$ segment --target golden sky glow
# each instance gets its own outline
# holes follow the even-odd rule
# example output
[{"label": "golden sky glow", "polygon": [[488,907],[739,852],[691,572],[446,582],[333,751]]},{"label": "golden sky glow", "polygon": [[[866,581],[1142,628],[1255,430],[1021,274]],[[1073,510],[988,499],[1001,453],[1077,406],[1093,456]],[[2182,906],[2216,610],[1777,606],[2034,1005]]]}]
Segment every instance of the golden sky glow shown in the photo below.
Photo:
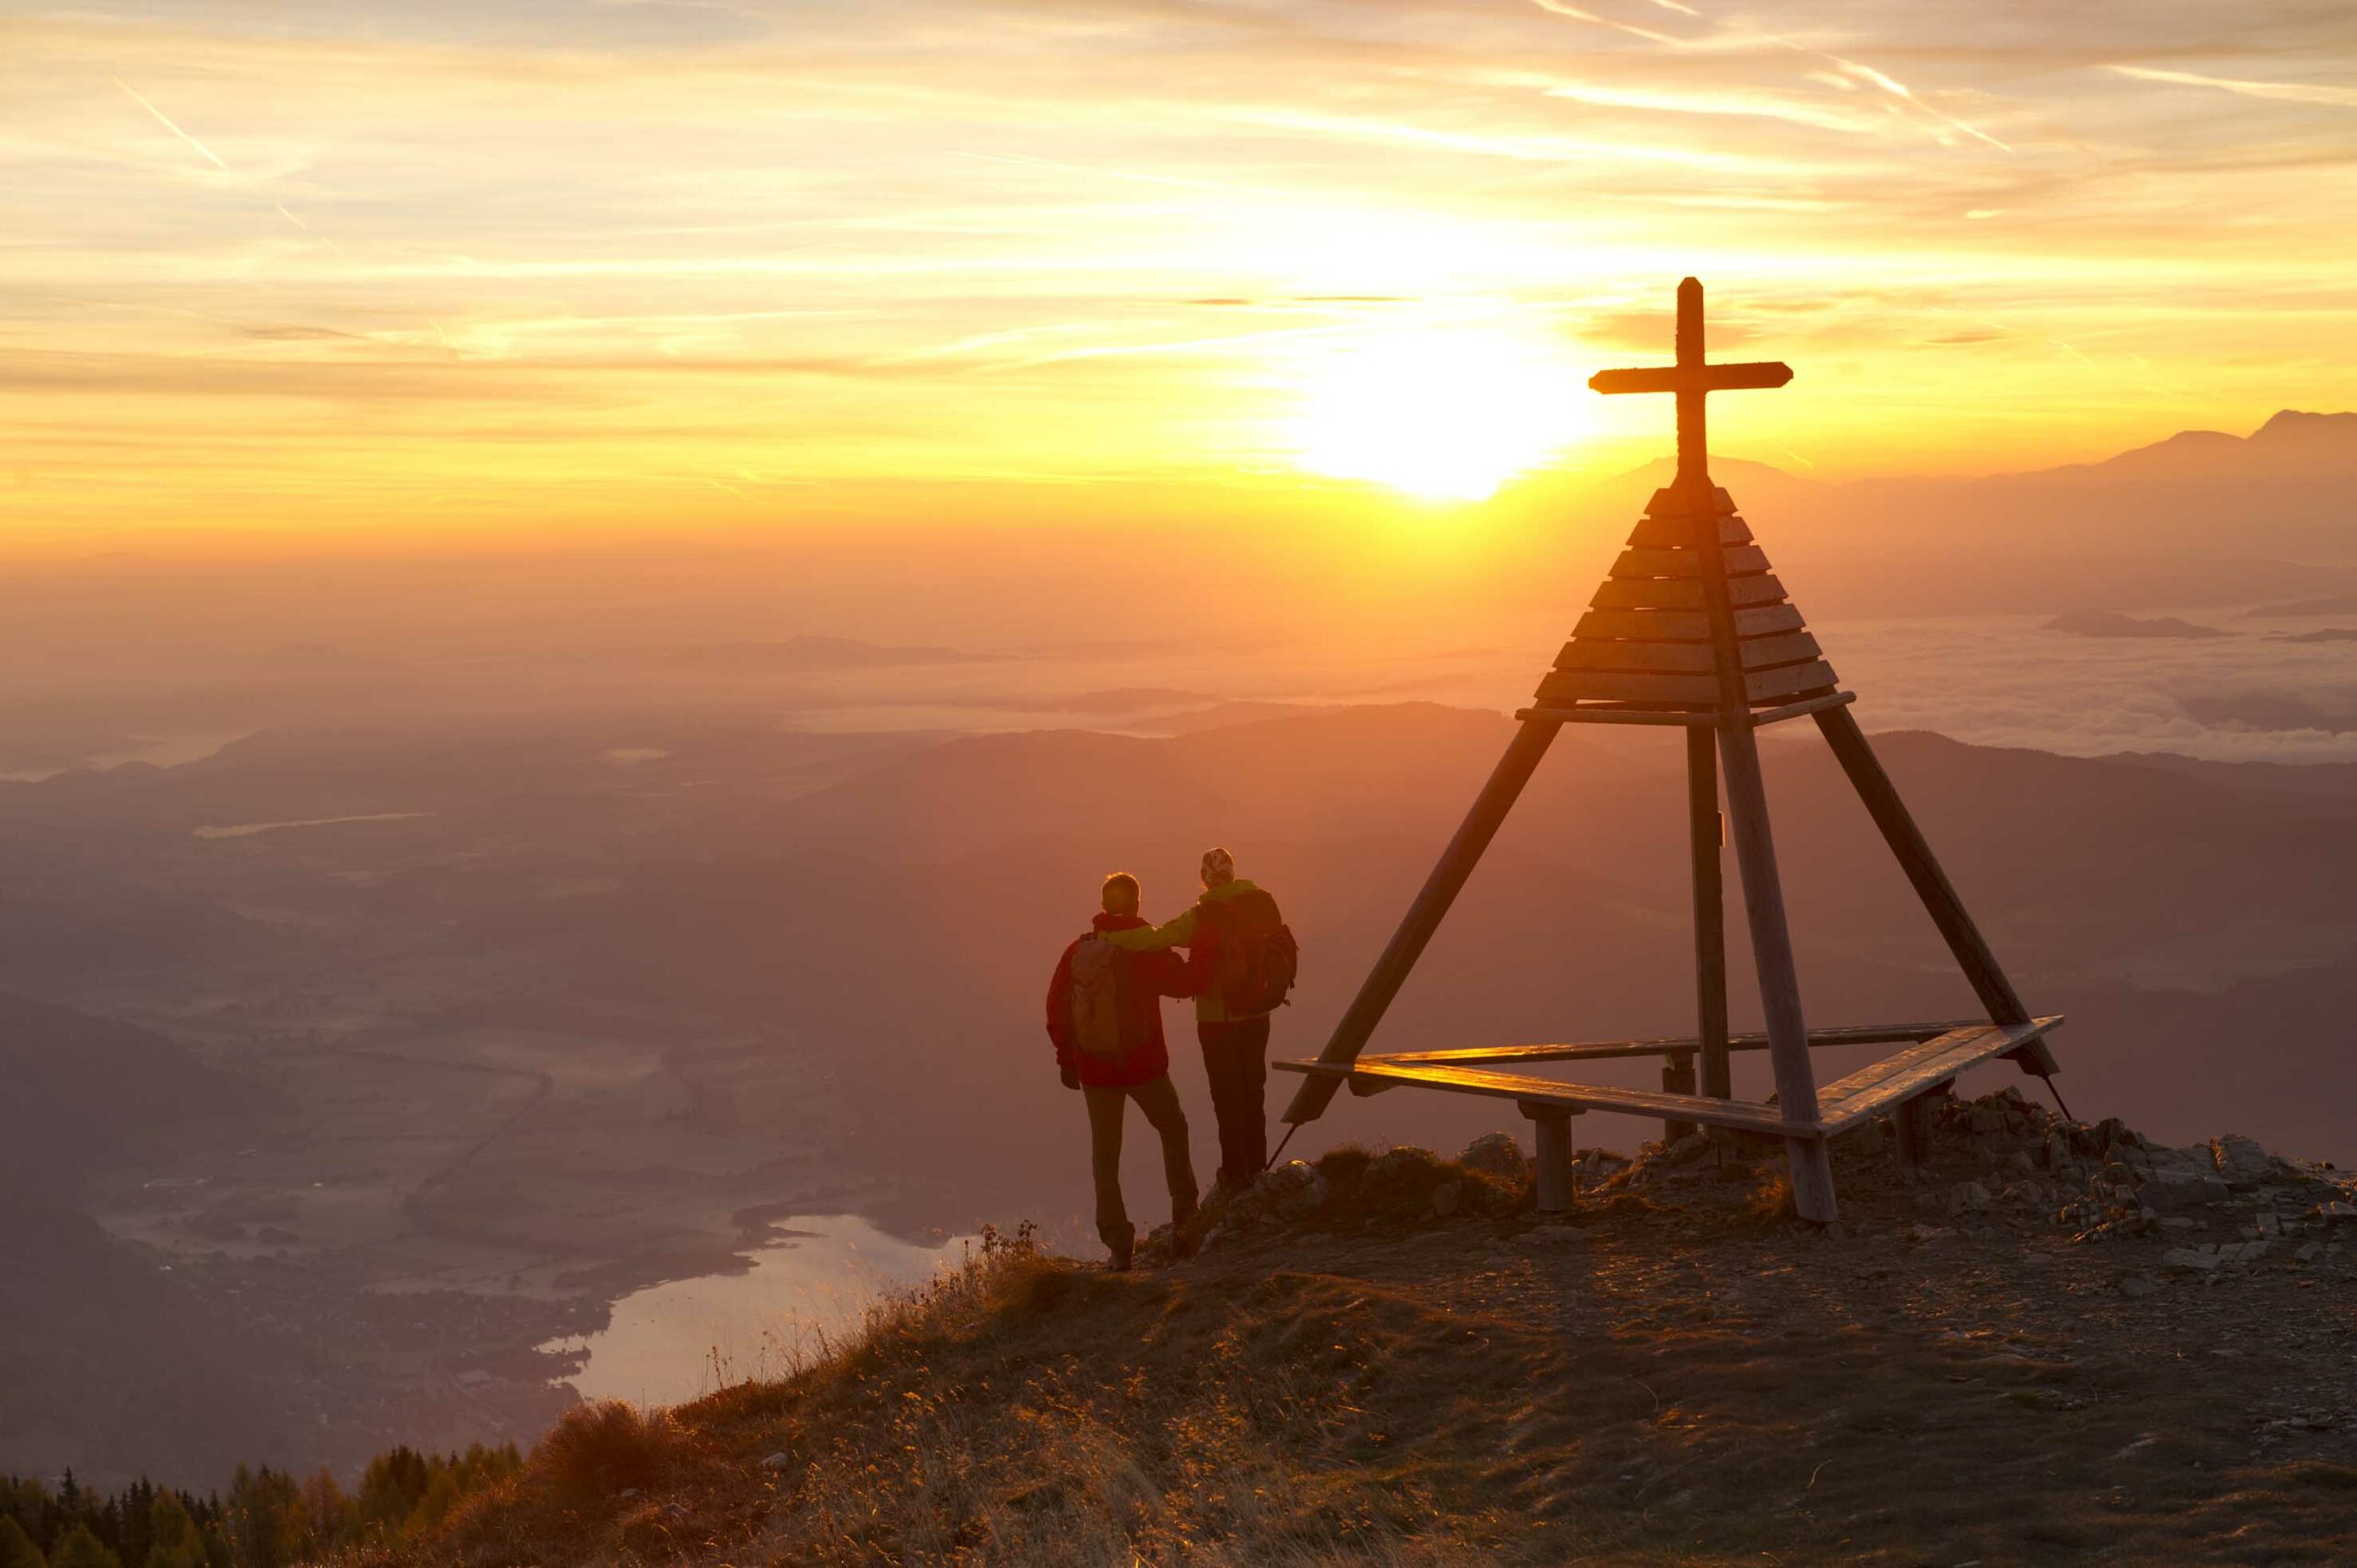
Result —
[{"label": "golden sky glow", "polygon": [[1676,278],[1707,280],[1719,352],[1790,360],[1796,383],[1714,411],[1719,448],[1812,473],[2006,469],[2096,456],[2192,424],[2247,430],[2278,407],[2357,404],[2357,14],[2342,4],[2030,6],[1808,0],[1747,11],[1670,1],[905,0],[902,4],[564,3],[188,4],[11,9],[0,22],[0,524],[19,542],[139,528],[521,527],[574,518],[728,524],[891,508],[897,484],[1263,486],[1356,480],[1463,498],[1539,464],[1622,468],[1665,448],[1667,409],[1585,392],[1589,369],[1664,358]]}]

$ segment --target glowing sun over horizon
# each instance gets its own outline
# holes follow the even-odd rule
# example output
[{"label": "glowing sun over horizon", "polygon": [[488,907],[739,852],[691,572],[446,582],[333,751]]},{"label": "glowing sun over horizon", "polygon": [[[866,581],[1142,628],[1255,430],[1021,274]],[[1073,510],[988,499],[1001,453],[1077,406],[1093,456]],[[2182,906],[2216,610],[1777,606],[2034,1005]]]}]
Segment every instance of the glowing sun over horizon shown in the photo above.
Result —
[{"label": "glowing sun over horizon", "polygon": [[1476,502],[1489,498],[1506,481],[1542,465],[1585,431],[1580,401],[1587,396],[1583,374],[1562,347],[1492,328],[1434,327],[1385,332],[1350,341],[1309,367],[1289,432],[1300,468],[1329,477],[1374,482],[1430,501]]}]

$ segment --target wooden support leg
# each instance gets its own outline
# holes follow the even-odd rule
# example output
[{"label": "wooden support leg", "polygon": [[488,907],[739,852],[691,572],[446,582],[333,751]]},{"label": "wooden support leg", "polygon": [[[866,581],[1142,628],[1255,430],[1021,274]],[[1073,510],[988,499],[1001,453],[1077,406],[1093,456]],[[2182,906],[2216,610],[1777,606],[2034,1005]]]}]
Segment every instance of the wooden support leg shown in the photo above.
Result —
[{"label": "wooden support leg", "polygon": [[1728,1026],[1722,862],[1724,835],[1720,809],[1715,737],[1710,729],[1696,725],[1686,729],[1689,769],[1689,820],[1693,887],[1692,896],[1701,1085],[1701,1092],[1715,1098],[1733,1098],[1727,1044]]},{"label": "wooden support leg", "polygon": [[1571,1113],[1562,1108],[1526,1106],[1522,1107],[1533,1123],[1537,1155],[1537,1207],[1541,1214],[1569,1213],[1576,1203],[1576,1185],[1573,1171],[1573,1143],[1571,1129]]},{"label": "wooden support leg", "polygon": [[[1691,1095],[1696,1091],[1696,1074],[1693,1055],[1688,1053],[1673,1052],[1665,1055],[1661,1071],[1662,1086],[1666,1092]],[[1697,1132],[1697,1123],[1689,1121],[1665,1120],[1664,1138],[1674,1142]]]},{"label": "wooden support leg", "polygon": [[[1354,1062],[1506,815],[1539,763],[1560,726],[1559,721],[1535,717],[1526,720],[1321,1052],[1321,1062],[1346,1063]],[[1315,1120],[1329,1106],[1341,1078],[1315,1074],[1305,1078],[1282,1118],[1294,1125]]]},{"label": "wooden support leg", "polygon": [[1898,1161],[1907,1169],[1918,1169],[1928,1162],[1933,1119],[1932,1113],[1937,1093],[1929,1093],[1911,1098],[1896,1108],[1892,1114]]},{"label": "wooden support leg", "polygon": [[[1814,717],[1829,744],[1993,1023],[2016,1024],[2027,1021],[2030,1016],[1947,877],[1849,708],[1821,709]],[[2026,1046],[2013,1057],[2025,1072],[2050,1077],[2058,1067],[2050,1051],[2041,1040]]]},{"label": "wooden support leg", "polygon": [[[1814,1075],[1748,703],[1745,674],[1706,468],[1703,398],[1679,396],[1680,460],[1677,483],[1693,525],[1719,691],[1717,741],[1782,1115],[1788,1121],[1815,1122],[1818,1111]],[[1792,1137],[1785,1140],[1795,1211],[1806,1220],[1831,1224],[1837,1214],[1830,1167],[1823,1137]],[[1693,286],[1694,355],[1700,359],[1700,285]],[[1681,283],[1681,324],[1686,321],[1688,293]]]},{"label": "wooden support leg", "polygon": [[[1744,713],[1723,721],[1718,732],[1730,815],[1741,876],[1780,1109],[1788,1121],[1815,1121],[1819,1111],[1794,960],[1782,894],[1755,736]],[[1801,1218],[1830,1224],[1838,1215],[1829,1155],[1822,1137],[1787,1138],[1787,1158],[1795,1208]]]}]

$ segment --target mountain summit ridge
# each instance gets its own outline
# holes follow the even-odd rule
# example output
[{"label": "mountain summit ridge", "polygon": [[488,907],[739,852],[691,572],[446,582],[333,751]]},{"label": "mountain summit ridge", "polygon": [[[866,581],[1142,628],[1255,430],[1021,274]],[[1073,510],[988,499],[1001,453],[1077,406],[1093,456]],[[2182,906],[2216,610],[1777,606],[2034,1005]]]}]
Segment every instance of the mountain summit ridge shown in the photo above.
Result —
[{"label": "mountain summit ridge", "polygon": [[1937,1108],[1922,1167],[1899,1167],[1877,1130],[1841,1141],[1845,1223],[1819,1231],[1789,1219],[1774,1143],[1691,1135],[1625,1156],[1588,1150],[1573,1213],[1537,1214],[1526,1155],[1510,1136],[1480,1137],[1455,1161],[1418,1148],[1344,1148],[1285,1167],[1225,1202],[1200,1257],[1170,1264],[1159,1232],[1134,1272],[1113,1274],[994,1233],[965,1271],[874,1312],[865,1331],[778,1381],[745,1381],[668,1413],[593,1406],[568,1417],[516,1477],[480,1494],[424,1539],[371,1564],[956,1563],[1013,1568],[1277,1564],[1311,1568],[1837,1562],[2345,1561],[2357,1545],[2357,1375],[2334,1347],[2357,1260],[2357,1183],[2233,1135],[2168,1149],[2116,1121],[2070,1122],[2007,1090]]}]

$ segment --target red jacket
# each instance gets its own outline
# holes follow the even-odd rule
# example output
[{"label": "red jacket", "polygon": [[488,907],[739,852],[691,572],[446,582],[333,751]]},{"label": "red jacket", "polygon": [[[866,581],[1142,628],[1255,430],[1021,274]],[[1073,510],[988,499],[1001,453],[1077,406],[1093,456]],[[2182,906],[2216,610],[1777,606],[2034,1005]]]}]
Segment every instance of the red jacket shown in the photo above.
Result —
[{"label": "red jacket", "polygon": [[[1120,1058],[1109,1060],[1075,1049],[1071,1013],[1071,972],[1077,939],[1062,953],[1051,981],[1046,1005],[1046,1025],[1061,1069],[1076,1068],[1084,1086],[1127,1088],[1167,1074],[1169,1063],[1161,1015],[1160,998],[1194,996],[1199,984],[1186,958],[1174,951],[1121,954],[1120,960],[1128,966],[1124,996],[1132,1012],[1129,1030],[1141,1042]],[[1136,916],[1099,913],[1093,922],[1096,932],[1146,928],[1149,923]]]}]

